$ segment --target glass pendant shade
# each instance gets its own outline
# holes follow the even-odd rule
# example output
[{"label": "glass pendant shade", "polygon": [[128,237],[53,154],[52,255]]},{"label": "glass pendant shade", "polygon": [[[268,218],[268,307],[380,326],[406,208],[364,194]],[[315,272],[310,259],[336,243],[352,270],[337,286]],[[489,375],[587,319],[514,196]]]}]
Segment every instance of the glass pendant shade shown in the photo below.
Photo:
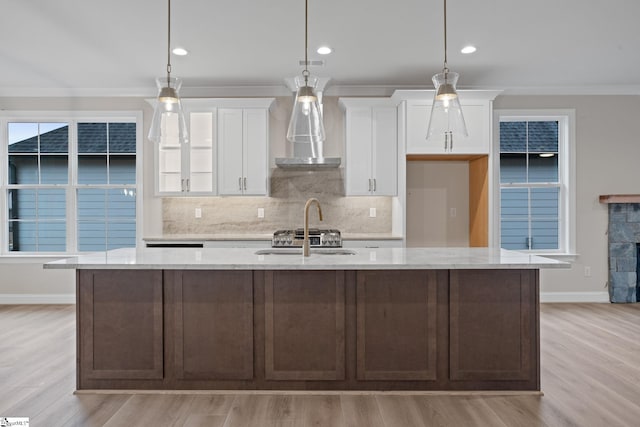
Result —
[{"label": "glass pendant shade", "polygon": [[457,81],[459,77],[458,73],[452,72],[446,70],[433,76],[432,80],[434,84],[436,91],[430,117],[427,135],[427,139],[435,138],[454,135],[462,137],[468,136],[467,130],[456,88]]},{"label": "glass pendant shade", "polygon": [[300,78],[300,83],[297,78],[295,83],[299,83],[295,99],[292,113],[287,132],[287,139],[292,142],[301,143],[310,143],[315,144],[325,140],[325,133],[323,123],[322,111],[315,90],[315,85],[318,79],[310,78]]},{"label": "glass pendant shade", "polygon": [[157,86],[159,91],[148,137],[152,141],[163,144],[187,143],[189,138],[187,129],[185,116],[179,96],[179,91],[182,83],[181,79],[172,77],[168,79],[165,77],[156,79]]}]

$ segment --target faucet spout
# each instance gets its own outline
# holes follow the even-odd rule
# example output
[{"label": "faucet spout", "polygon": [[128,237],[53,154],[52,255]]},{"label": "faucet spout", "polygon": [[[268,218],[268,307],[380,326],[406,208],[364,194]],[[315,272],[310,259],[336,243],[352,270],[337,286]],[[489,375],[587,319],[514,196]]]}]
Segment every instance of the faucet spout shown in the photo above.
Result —
[{"label": "faucet spout", "polygon": [[303,257],[310,257],[309,231],[309,209],[312,204],[316,204],[317,208],[320,222],[323,220],[322,211],[319,201],[315,198],[309,198],[305,204],[304,211],[304,226],[303,249]]}]

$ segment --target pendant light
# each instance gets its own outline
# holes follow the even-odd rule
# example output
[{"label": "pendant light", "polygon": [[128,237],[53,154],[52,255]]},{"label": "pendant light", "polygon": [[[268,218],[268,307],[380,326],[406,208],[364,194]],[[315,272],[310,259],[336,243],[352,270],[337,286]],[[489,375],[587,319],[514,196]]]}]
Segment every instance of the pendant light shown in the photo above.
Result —
[{"label": "pendant light", "polygon": [[442,72],[434,75],[432,79],[436,90],[430,117],[427,138],[428,139],[444,137],[445,152],[453,150],[454,136],[460,136],[464,137],[468,136],[465,122],[456,88],[457,81],[459,77],[458,73],[449,71],[447,61],[447,24],[446,7],[447,1],[444,0],[444,66]]},{"label": "pendant light", "polygon": [[169,141],[164,141],[168,138],[175,139],[180,143],[184,143],[188,142],[188,135],[185,117],[179,95],[179,91],[182,83],[181,79],[177,78],[171,76],[170,48],[171,44],[171,0],[168,0],[167,60],[167,74],[166,78],[157,78],[156,81],[159,91],[150,130],[148,136],[150,140],[160,143],[172,143]]},{"label": "pendant light", "polygon": [[315,90],[315,85],[318,79],[310,79],[310,74],[308,70],[308,6],[308,0],[305,0],[305,68],[302,74],[302,79],[298,85],[292,113],[287,133],[287,139],[292,142],[301,143],[311,143],[312,147],[325,140],[325,133],[323,123],[322,113]]}]

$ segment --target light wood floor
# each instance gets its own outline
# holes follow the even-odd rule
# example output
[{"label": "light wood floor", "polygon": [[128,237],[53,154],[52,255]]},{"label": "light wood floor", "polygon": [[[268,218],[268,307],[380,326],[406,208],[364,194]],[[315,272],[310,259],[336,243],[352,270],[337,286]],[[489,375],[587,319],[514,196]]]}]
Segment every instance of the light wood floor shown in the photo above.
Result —
[{"label": "light wood floor", "polygon": [[284,394],[149,394],[75,395],[75,306],[0,306],[0,416],[30,417],[31,426],[143,426],[280,427],[334,426],[341,427],[485,426],[498,427],[529,426],[640,426],[640,304],[619,305],[605,304],[543,304],[541,317],[542,365],[542,388],[545,396],[456,396],[373,394],[290,395]]}]

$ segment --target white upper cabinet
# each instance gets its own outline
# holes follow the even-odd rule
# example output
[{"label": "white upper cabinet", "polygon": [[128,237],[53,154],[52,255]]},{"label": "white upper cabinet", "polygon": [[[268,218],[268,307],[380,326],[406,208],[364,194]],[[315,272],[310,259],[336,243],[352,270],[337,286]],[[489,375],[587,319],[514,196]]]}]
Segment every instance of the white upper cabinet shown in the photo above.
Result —
[{"label": "white upper cabinet", "polygon": [[268,195],[268,108],[219,108],[218,113],[218,171],[219,195]]},{"label": "white upper cabinet", "polygon": [[394,102],[387,98],[341,98],[340,103],[345,111],[345,192],[347,196],[371,195],[397,196],[397,109]]},{"label": "white upper cabinet", "polygon": [[491,147],[492,101],[500,93],[497,91],[458,91],[462,109],[468,133],[467,137],[454,137],[451,143],[447,146],[443,136],[427,139],[427,134],[433,98],[433,91],[418,91],[400,90],[395,92],[392,98],[405,104],[405,114],[404,118],[405,130],[405,149],[407,155],[418,154],[489,154]]},{"label": "white upper cabinet", "polygon": [[[177,121],[164,124],[168,131],[167,136],[156,147],[156,193],[162,195],[197,195],[240,194],[264,195],[267,191],[268,166],[268,110],[274,98],[200,98],[182,100],[190,136],[188,144],[179,144],[177,137]],[[227,191],[227,187],[231,189],[230,176],[234,177],[233,191]],[[219,160],[222,153],[226,156],[224,160]]]},{"label": "white upper cabinet", "polygon": [[165,195],[179,195],[200,193],[209,195],[215,193],[215,177],[213,173],[213,166],[215,158],[215,149],[213,136],[215,131],[215,110],[202,112],[185,110],[190,136],[189,142],[184,144],[178,143],[177,130],[177,119],[163,124],[168,127],[167,137],[162,139],[157,146],[157,193]]}]

